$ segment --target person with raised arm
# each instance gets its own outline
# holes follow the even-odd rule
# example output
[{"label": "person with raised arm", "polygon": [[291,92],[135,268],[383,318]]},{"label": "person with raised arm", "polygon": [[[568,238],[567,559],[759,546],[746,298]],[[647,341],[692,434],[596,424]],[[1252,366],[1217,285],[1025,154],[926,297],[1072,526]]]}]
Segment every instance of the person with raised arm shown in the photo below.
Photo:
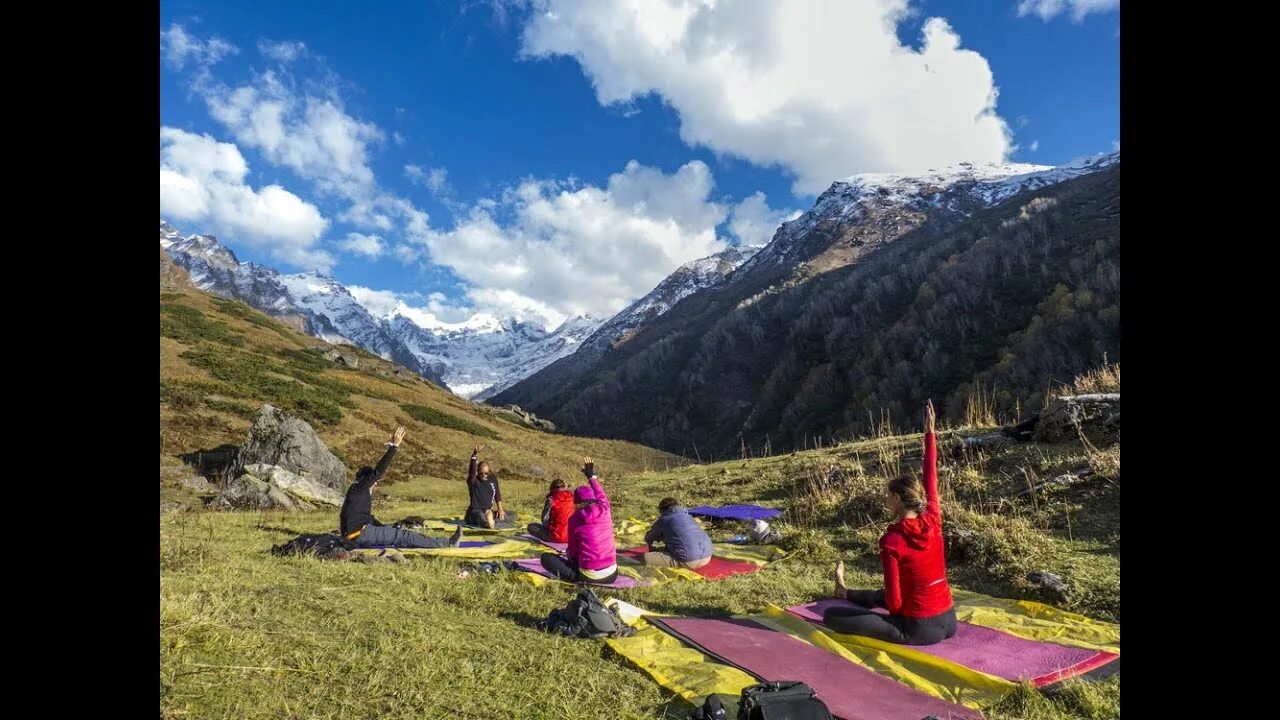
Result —
[{"label": "person with raised arm", "polygon": [[617,579],[616,549],[610,501],[594,470],[592,458],[586,457],[582,471],[590,484],[577,487],[574,491],[575,510],[568,520],[568,546],[564,557],[554,553],[545,553],[539,558],[543,567],[558,578],[567,582],[609,584]]},{"label": "person with raised arm", "polygon": [[[838,633],[866,636],[893,643],[911,645],[930,645],[956,635],[957,623],[951,591],[946,576],[942,522],[937,484],[935,418],[932,402],[928,400],[925,411],[923,469],[922,483],[908,474],[889,481],[885,505],[895,518],[879,541],[884,586],[882,590],[849,590],[845,587],[843,560],[836,567],[836,597],[846,599],[861,607],[832,607],[825,610],[823,623]],[[888,609],[888,615],[873,613],[872,607]]]},{"label": "person with raised arm", "polygon": [[376,467],[364,466],[357,471],[353,483],[347,491],[340,512],[340,534],[358,547],[428,548],[456,547],[460,544],[462,532],[460,527],[449,539],[433,538],[399,528],[384,525],[375,518],[371,511],[373,492],[387,470],[405,435],[405,427],[397,427],[387,445],[387,449]]},{"label": "person with raised arm", "polygon": [[470,458],[467,481],[469,496],[469,505],[464,517],[464,523],[471,526],[494,529],[498,522],[515,521],[516,512],[507,512],[503,505],[501,490],[497,477],[491,473],[489,463],[479,460],[478,455],[482,447],[476,445]]}]

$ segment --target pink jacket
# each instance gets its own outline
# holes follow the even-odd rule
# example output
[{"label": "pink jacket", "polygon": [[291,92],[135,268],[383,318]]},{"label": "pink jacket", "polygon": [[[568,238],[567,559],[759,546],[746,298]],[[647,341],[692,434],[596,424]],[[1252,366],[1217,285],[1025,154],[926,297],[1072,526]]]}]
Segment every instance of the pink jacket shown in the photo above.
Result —
[{"label": "pink jacket", "polygon": [[590,570],[601,570],[617,563],[610,502],[597,477],[593,475],[589,480],[595,502],[582,508],[575,510],[568,520],[568,546],[566,554],[568,558],[576,562],[580,568]]}]

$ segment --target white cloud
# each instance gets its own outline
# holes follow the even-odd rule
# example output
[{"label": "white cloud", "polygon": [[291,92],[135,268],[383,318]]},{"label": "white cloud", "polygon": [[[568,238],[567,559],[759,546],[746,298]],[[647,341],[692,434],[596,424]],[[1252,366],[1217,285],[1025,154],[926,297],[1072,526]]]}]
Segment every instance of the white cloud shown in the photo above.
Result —
[{"label": "white cloud", "polygon": [[1028,148],[1032,152],[1038,151],[1039,145],[1038,140],[1033,140]]},{"label": "white cloud", "polygon": [[381,257],[385,251],[385,245],[382,238],[376,235],[370,235],[354,232],[349,232],[344,240],[339,243],[340,247],[347,252],[364,256],[373,259]]},{"label": "white cloud", "polygon": [[301,177],[316,183],[320,189],[351,199],[367,196],[376,188],[374,173],[369,165],[369,146],[383,140],[383,133],[375,124],[358,120],[346,113],[338,98],[298,94],[287,76],[276,71],[268,71],[258,76],[252,84],[230,87],[220,83],[205,83],[202,88],[211,116],[228,129],[239,143],[257,149],[273,164],[289,168]]},{"label": "white cloud", "polygon": [[1020,0],[1017,10],[1019,16],[1024,17],[1030,15],[1038,16],[1042,21],[1048,21],[1061,14],[1069,12],[1073,22],[1079,23],[1090,13],[1104,13],[1119,10],[1121,0]]},{"label": "white cloud", "polygon": [[406,176],[413,182],[429,189],[434,193],[449,192],[451,189],[448,183],[448,176],[447,169],[442,167],[430,168],[425,169],[417,165],[409,164],[404,168]]},{"label": "white cloud", "polygon": [[783,209],[779,210],[772,210],[768,207],[765,194],[758,191],[740,202],[733,209],[729,223],[729,231],[744,245],[762,245],[768,243],[781,223],[794,219],[800,215],[800,211]]},{"label": "white cloud", "polygon": [[1117,140],[1113,140],[1112,145],[1113,151],[1117,151],[1116,152],[1120,151],[1120,142],[1117,138]]},{"label": "white cloud", "polygon": [[[529,180],[505,192],[499,200],[474,204],[451,232],[429,232],[421,243],[433,263],[446,266],[471,287],[467,296],[476,307],[496,314],[540,321],[550,326],[579,313],[609,316],[648,291],[682,263],[712,254],[726,246],[714,229],[725,220],[729,208],[710,199],[714,183],[709,167],[693,160],[671,174],[631,161],[622,172],[612,175],[605,187],[550,181]],[[761,198],[763,216],[770,215]]]},{"label": "white cloud", "polygon": [[181,25],[171,24],[168,30],[162,30],[160,34],[162,52],[167,63],[175,69],[183,69],[189,60],[198,67],[205,67],[215,64],[224,57],[238,53],[238,48],[221,38],[211,36],[206,42],[187,33]]},{"label": "white cloud", "polygon": [[[428,216],[408,201],[380,187],[370,164],[371,151],[386,139],[385,133],[374,123],[358,119],[347,112],[338,89],[340,80],[321,65],[318,79],[296,80],[294,73],[307,68],[282,66],[254,75],[250,81],[234,85],[217,80],[206,68],[192,75],[191,88],[204,99],[212,118],[228,130],[240,146],[257,149],[270,164],[288,169],[313,185],[320,194],[345,199],[349,205],[337,218],[369,233],[383,234],[395,231],[412,238],[425,234]],[[308,55],[303,44],[262,41],[258,47],[266,56],[285,61]],[[202,42],[177,27],[184,47]]]},{"label": "white cloud", "polygon": [[766,166],[778,165],[796,174],[795,190],[816,194],[835,179],[866,171],[917,171],[961,161],[1003,160],[1011,148],[1009,128],[994,110],[997,92],[988,62],[976,52],[961,48],[959,35],[940,17],[926,20],[920,49],[901,45],[895,31],[909,13],[907,0],[754,0],[732,3],[703,0],[536,0],[523,32],[522,53],[528,57],[572,56],[579,62],[603,104],[628,103],[653,91],[679,112],[681,139]]},{"label": "white cloud", "polygon": [[264,56],[282,63],[288,63],[307,54],[306,45],[300,41],[289,41],[275,42],[262,38],[258,43],[258,50]]},{"label": "white cloud", "polygon": [[334,258],[318,248],[319,240],[329,224],[316,207],[276,184],[256,189],[245,183],[249,167],[235,144],[219,142],[207,135],[198,135],[170,127],[160,129],[160,215],[176,220],[199,223],[217,233],[229,235],[286,263],[305,268],[331,269]]}]

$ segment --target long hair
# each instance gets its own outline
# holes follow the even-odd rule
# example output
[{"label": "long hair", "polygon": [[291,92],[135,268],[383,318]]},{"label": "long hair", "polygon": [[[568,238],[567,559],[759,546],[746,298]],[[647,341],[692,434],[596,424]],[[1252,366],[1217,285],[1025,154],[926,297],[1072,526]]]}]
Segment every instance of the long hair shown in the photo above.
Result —
[{"label": "long hair", "polygon": [[890,481],[888,487],[888,491],[898,495],[906,509],[918,513],[923,513],[926,508],[926,503],[920,482],[914,477],[910,475],[902,475]]}]

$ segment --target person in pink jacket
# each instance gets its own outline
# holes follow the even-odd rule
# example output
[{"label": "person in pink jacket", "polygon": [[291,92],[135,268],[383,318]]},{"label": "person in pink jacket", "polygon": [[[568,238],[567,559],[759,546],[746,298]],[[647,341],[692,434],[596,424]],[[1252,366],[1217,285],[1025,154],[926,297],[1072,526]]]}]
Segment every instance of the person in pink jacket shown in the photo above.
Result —
[{"label": "person in pink jacket", "polygon": [[616,551],[610,501],[594,471],[593,463],[589,457],[584,459],[583,473],[590,484],[577,487],[574,492],[575,510],[568,520],[568,548],[564,557],[554,553],[543,553],[540,558],[542,566],[556,577],[569,582],[609,584],[617,579]]}]

